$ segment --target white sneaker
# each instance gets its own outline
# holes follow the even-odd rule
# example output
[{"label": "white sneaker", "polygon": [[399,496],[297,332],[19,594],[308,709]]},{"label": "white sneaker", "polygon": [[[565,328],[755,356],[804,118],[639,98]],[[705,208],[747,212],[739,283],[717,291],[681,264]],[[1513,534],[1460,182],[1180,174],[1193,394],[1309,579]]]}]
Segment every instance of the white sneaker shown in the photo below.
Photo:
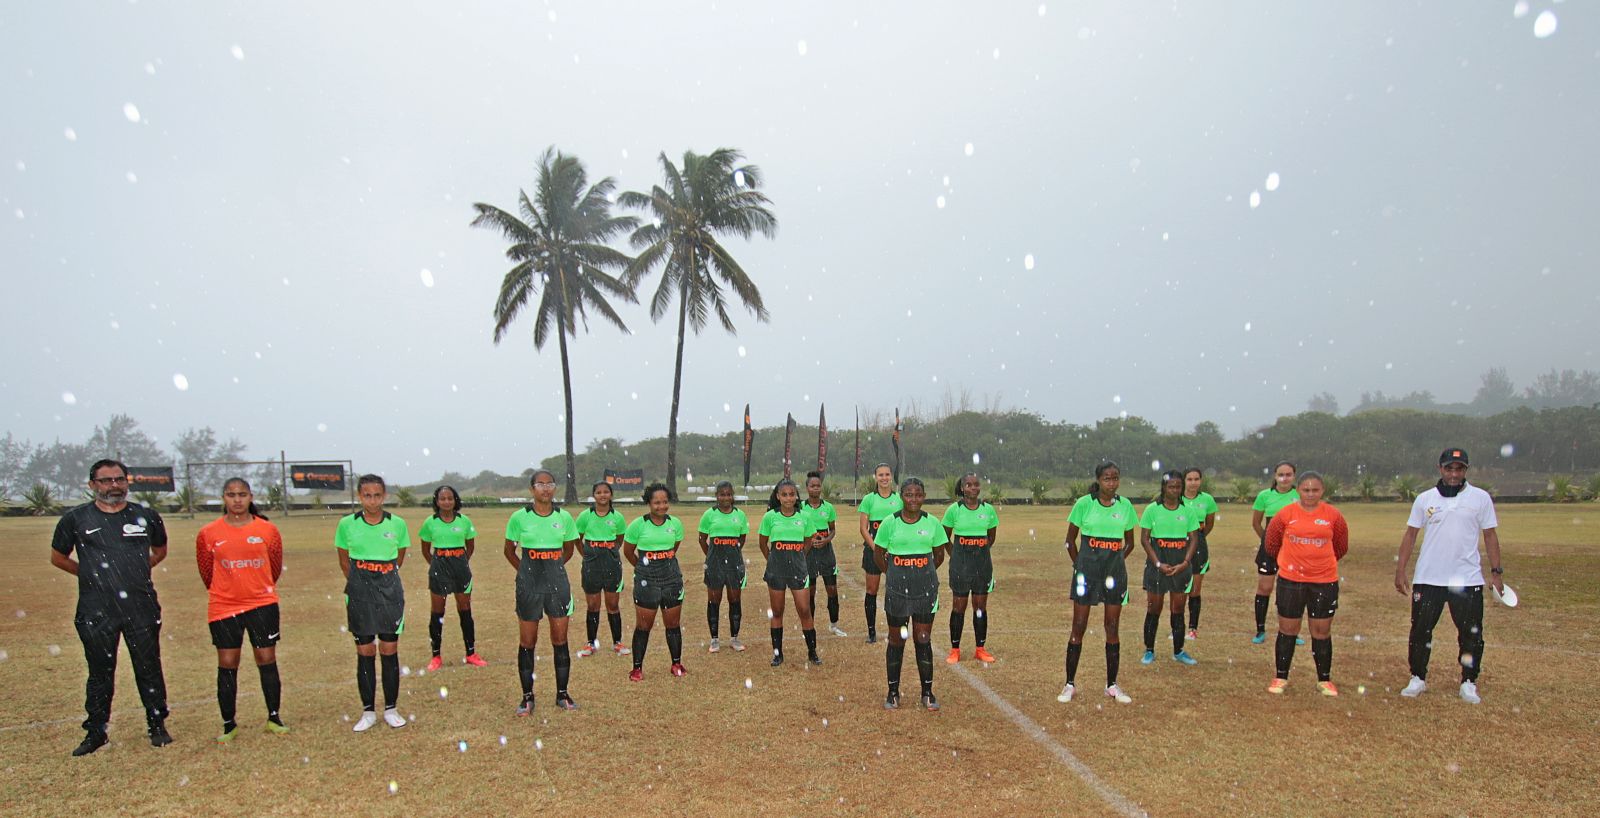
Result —
[{"label": "white sneaker", "polygon": [[391,708],[384,711],[383,719],[388,726],[392,728],[400,728],[406,726],[408,722],[395,709]]},{"label": "white sneaker", "polygon": [[1058,702],[1065,703],[1071,702],[1075,693],[1075,685],[1069,683],[1064,685],[1060,694],[1056,697]]},{"label": "white sneaker", "polygon": [[849,635],[844,631],[835,623],[830,623],[829,628],[830,633],[831,633],[837,637],[846,637]]},{"label": "white sneaker", "polygon": [[1401,692],[1402,697],[1415,698],[1427,690],[1426,681],[1416,676],[1412,676],[1407,686]]},{"label": "white sneaker", "polygon": [[1119,703],[1124,704],[1129,704],[1133,700],[1129,696],[1122,692],[1118,686],[1113,684],[1109,686],[1105,689],[1105,694]]},{"label": "white sneaker", "polygon": [[739,637],[731,637],[730,646],[735,652],[742,652],[746,649]]},{"label": "white sneaker", "polygon": [[714,636],[710,641],[708,653],[718,653],[720,650],[720,639]]},{"label": "white sneaker", "polygon": [[1478,694],[1476,684],[1471,681],[1466,681],[1461,684],[1460,689],[1460,698],[1467,703],[1476,705],[1481,703],[1481,699]]},{"label": "white sneaker", "polygon": [[353,732],[364,732],[376,725],[378,718],[375,712],[369,710],[363,712],[361,716],[355,724],[353,728]]}]

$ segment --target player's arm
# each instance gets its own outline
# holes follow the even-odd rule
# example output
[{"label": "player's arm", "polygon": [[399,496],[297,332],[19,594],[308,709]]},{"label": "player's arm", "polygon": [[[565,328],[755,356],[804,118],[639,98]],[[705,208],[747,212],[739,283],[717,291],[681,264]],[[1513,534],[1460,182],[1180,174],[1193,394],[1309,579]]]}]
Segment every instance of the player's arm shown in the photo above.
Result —
[{"label": "player's arm", "polygon": [[576,536],[572,539],[568,540],[563,543],[563,556],[562,561],[564,565],[571,560],[572,556],[576,553],[578,540]]},{"label": "player's arm", "polygon": [[704,556],[709,556],[709,538],[707,533],[703,532],[698,532],[698,544]]},{"label": "player's arm", "polygon": [[517,542],[506,538],[504,542],[504,555],[509,564],[515,569],[519,568],[519,561],[517,551]]},{"label": "player's arm", "polygon": [[758,534],[758,547],[764,558],[769,558],[769,537],[765,534]]},{"label": "player's arm", "polygon": [[1265,516],[1263,511],[1259,509],[1253,509],[1252,514],[1252,528],[1260,540],[1266,536],[1266,529],[1264,525]]},{"label": "player's arm", "polygon": [[196,535],[196,562],[198,571],[204,585],[208,590],[211,586],[213,575],[213,555],[205,540],[204,533]]},{"label": "player's arm", "polygon": [[1489,558],[1490,571],[1489,580],[1497,591],[1504,592],[1503,580],[1500,574],[1495,573],[1492,569],[1503,568],[1499,541],[1496,528],[1483,529],[1485,549]]},{"label": "player's arm", "polygon": [[469,537],[464,541],[464,545],[466,552],[466,557],[470,560],[474,553],[475,549],[475,537]]},{"label": "player's arm", "polygon": [[870,521],[866,513],[859,513],[859,529],[864,544],[872,547],[876,547],[875,540],[871,532],[870,525]]},{"label": "player's arm", "polygon": [[1410,586],[1406,579],[1409,560],[1419,531],[1417,527],[1408,526],[1402,538],[1398,551],[1394,585],[1398,593],[1405,595],[1410,592]]},{"label": "player's arm", "polygon": [[1077,545],[1081,530],[1077,524],[1069,522],[1065,543],[1070,559],[1075,563],[1079,553],[1078,545]]}]

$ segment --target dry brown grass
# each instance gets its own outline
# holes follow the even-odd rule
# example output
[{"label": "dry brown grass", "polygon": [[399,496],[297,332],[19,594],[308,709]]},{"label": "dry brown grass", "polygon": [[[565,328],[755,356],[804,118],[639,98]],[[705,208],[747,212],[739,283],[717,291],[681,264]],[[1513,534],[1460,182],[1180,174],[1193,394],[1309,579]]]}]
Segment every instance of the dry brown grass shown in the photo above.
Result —
[{"label": "dry brown grass", "polygon": [[[498,814],[553,809],[587,813],[689,813],[1102,814],[1108,810],[1072,772],[1033,742],[941,662],[948,641],[942,615],[934,630],[941,713],[882,711],[882,647],[863,645],[857,549],[842,547],[845,640],[823,636],[824,668],[806,670],[792,611],[788,666],[768,668],[759,552],[745,602],[747,653],[707,655],[697,551],[685,562],[690,591],[684,619],[689,677],[668,677],[664,639],[657,629],[641,685],[626,682],[627,660],[607,655],[575,661],[571,688],[583,708],[573,715],[552,710],[549,678],[541,673],[537,716],[517,720],[511,571],[492,545],[476,559],[478,639],[489,669],[450,665],[438,673],[404,679],[401,709],[416,721],[404,730],[352,734],[346,719],[359,711],[331,536],[334,518],[293,517],[283,524],[290,566],[282,582],[284,641],[279,649],[290,737],[264,736],[255,674],[240,672],[241,736],[230,746],[215,745],[214,658],[203,619],[204,594],[187,547],[202,520],[170,519],[175,548],[156,579],[167,619],[165,661],[176,744],[158,751],[145,744],[127,662],[119,668],[113,744],[87,759],[67,758],[80,733],[83,664],[71,623],[75,580],[47,565],[50,520],[0,520],[0,646],[8,655],[0,664],[0,814],[202,814],[240,808],[264,814]],[[1453,626],[1441,622],[1430,693],[1403,701],[1408,604],[1389,584],[1405,511],[1400,505],[1346,505],[1354,539],[1335,632],[1337,701],[1314,695],[1309,650],[1302,647],[1288,695],[1269,698],[1270,646],[1250,646],[1253,542],[1242,507],[1226,506],[1216,535],[1196,667],[1138,664],[1140,609],[1125,614],[1122,685],[1136,700],[1130,707],[1103,703],[1099,622],[1085,644],[1079,702],[1058,705],[1066,617],[1065,509],[1004,508],[990,638],[996,666],[966,665],[1122,794],[1156,815],[1280,814],[1587,814],[1600,804],[1593,764],[1600,701],[1591,688],[1600,666],[1593,581],[1600,517],[1595,506],[1501,508],[1508,575],[1525,600],[1519,611],[1490,607],[1482,707],[1466,706],[1454,696]],[[412,605],[401,661],[417,669],[426,661],[425,578],[420,559],[404,568]],[[496,532],[509,513],[495,508],[474,514],[481,531]],[[446,622],[446,656],[460,657],[454,616]],[[905,688],[915,691],[915,665],[907,655]]]}]

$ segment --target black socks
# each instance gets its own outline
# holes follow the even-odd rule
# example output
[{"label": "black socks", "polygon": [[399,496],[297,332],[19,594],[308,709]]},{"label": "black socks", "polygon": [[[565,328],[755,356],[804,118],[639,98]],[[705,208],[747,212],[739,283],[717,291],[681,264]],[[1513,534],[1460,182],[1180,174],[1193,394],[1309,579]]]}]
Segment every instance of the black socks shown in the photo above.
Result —
[{"label": "black socks", "polygon": [[915,642],[915,654],[922,694],[926,696],[932,694],[933,670],[933,654],[931,642]]},{"label": "black socks", "polygon": [[1105,645],[1107,687],[1115,685],[1118,677],[1120,658],[1120,643],[1109,643]]},{"label": "black socks", "polygon": [[385,705],[385,710],[395,708],[397,704],[400,681],[399,659],[397,654],[380,655],[382,675],[382,682]]},{"label": "black socks", "polygon": [[1269,606],[1270,596],[1266,595],[1257,594],[1254,599],[1254,610],[1257,633],[1265,633],[1265,627],[1267,614]]},{"label": "black socks", "polygon": [[950,641],[952,649],[959,649],[964,625],[964,613],[959,611],[952,609],[949,619],[949,625]]},{"label": "black socks", "polygon": [[803,630],[803,635],[807,648],[808,654],[808,658],[814,661],[819,661],[817,650],[817,636],[816,631],[813,627],[812,629]]},{"label": "black socks", "polygon": [[1325,639],[1312,639],[1311,644],[1317,675],[1319,681],[1331,681],[1331,668],[1333,653],[1332,637]]},{"label": "black socks", "polygon": [[637,670],[641,668],[650,637],[650,631],[636,627],[632,637],[632,648],[633,668]]},{"label": "black socks", "polygon": [[984,647],[986,643],[987,630],[989,622],[987,611],[983,608],[978,608],[974,610],[973,619],[973,626],[975,637],[975,643],[977,647]]},{"label": "black socks", "polygon": [[475,654],[475,623],[471,609],[458,611],[464,646],[464,654],[469,656]]},{"label": "black socks", "polygon": [[863,604],[869,640],[875,640],[877,632],[876,627],[877,603],[877,594],[868,593],[864,595],[864,600]]},{"label": "black socks", "polygon": [[1184,623],[1184,618],[1181,612],[1170,613],[1169,620],[1172,634],[1174,654],[1183,651],[1185,642]]},{"label": "black socks", "polygon": [[556,679],[556,690],[558,699],[567,695],[571,663],[568,644],[553,644],[554,664]]},{"label": "black socks", "polygon": [[598,632],[600,615],[600,611],[588,611],[585,618],[586,634],[586,644],[593,646],[597,644]]},{"label": "black socks", "polygon": [[839,619],[840,605],[838,595],[829,595],[827,599],[827,608],[831,624],[837,625]]},{"label": "black socks", "polygon": [[1188,597],[1189,629],[1198,629],[1202,602],[1201,595],[1196,594]]},{"label": "black socks", "polygon": [[281,682],[277,665],[274,661],[270,664],[258,665],[258,670],[262,689],[268,714],[269,721],[283,725],[279,714],[281,698]]},{"label": "black socks", "polygon": [[672,664],[680,664],[682,657],[682,634],[680,628],[666,628],[666,637]]},{"label": "black socks", "polygon": [[364,710],[369,711],[374,710],[374,706],[376,683],[376,656],[358,655],[357,668],[357,675],[358,689]]},{"label": "black socks", "polygon": [[769,628],[771,642],[772,648],[775,658],[781,658],[783,655],[783,628]]},{"label": "black socks", "polygon": [[887,647],[885,652],[888,686],[890,693],[898,693],[905,645],[903,641],[898,645],[891,642]]},{"label": "black socks", "polygon": [[607,618],[614,644],[620,644],[622,639],[622,620],[620,611],[616,613],[608,613]]},{"label": "black socks", "polygon": [[236,728],[237,668],[228,668],[218,667],[216,680],[217,698],[223,724],[224,734]]},{"label": "black socks", "polygon": [[535,652],[533,648],[518,646],[518,663],[519,681],[524,698],[530,698],[533,694],[533,677],[535,670]]},{"label": "black socks", "polygon": [[437,657],[441,654],[444,614],[442,613],[430,613],[429,626],[429,633],[432,655]]},{"label": "black socks", "polygon": [[739,636],[742,619],[742,601],[729,601],[729,610],[730,636],[736,638]]},{"label": "black socks", "polygon": [[708,631],[711,638],[715,639],[719,638],[719,604],[715,602],[707,602],[707,615]]},{"label": "black socks", "polygon": [[1159,622],[1159,612],[1147,612],[1144,621],[1143,632],[1145,651],[1153,651],[1155,638],[1157,633]]},{"label": "black socks", "polygon": [[1081,643],[1068,643],[1066,657],[1066,678],[1068,684],[1074,684],[1082,647]]},{"label": "black socks", "polygon": [[[1275,646],[1276,676],[1281,679],[1287,679],[1291,668],[1296,646],[1296,637],[1279,632],[1276,637]],[[1263,598],[1258,596],[1258,600]]]}]

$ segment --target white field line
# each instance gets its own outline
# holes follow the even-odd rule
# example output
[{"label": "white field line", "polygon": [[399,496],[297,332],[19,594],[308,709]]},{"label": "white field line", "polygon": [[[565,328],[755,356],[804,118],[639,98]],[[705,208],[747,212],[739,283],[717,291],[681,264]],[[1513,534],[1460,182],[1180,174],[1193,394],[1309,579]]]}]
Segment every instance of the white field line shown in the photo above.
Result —
[{"label": "white field line", "polygon": [[[1030,718],[967,669],[957,665],[952,668],[960,678],[976,691],[1029,738],[1043,747],[1060,763],[1073,773],[1116,813],[1125,816],[1148,816],[1148,813],[1097,776],[1092,769]],[[864,589],[852,576],[841,572],[839,578],[864,594]]]}]

